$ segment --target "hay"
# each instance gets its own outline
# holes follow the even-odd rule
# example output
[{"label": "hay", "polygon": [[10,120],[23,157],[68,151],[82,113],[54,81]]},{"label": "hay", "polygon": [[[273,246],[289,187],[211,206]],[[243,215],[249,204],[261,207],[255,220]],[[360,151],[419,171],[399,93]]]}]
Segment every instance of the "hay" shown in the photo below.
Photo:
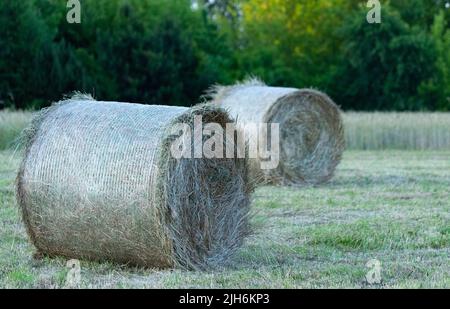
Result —
[{"label": "hay", "polygon": [[257,79],[251,79],[233,86],[215,86],[206,95],[212,103],[219,104],[228,111],[232,117],[236,118],[239,126],[247,133],[246,138],[256,140],[255,131],[248,131],[245,125],[249,123],[280,123],[280,147],[279,164],[276,169],[266,170],[260,170],[260,159],[251,160],[252,178],[264,183],[293,185],[318,184],[328,181],[332,177],[336,167],[340,162],[344,148],[344,133],[340,110],[332,100],[324,93],[311,89],[299,89],[275,87],[269,87]]},{"label": "hay", "polygon": [[202,115],[204,122],[216,122],[223,126],[231,121],[226,112],[219,108],[211,106],[201,106],[191,109],[179,107],[155,106],[110,102],[97,102],[88,97],[78,96],[50,107],[35,118],[30,128],[26,131],[27,139],[25,154],[17,179],[17,197],[30,238],[40,254],[102,261],[107,260],[124,264],[161,268],[174,267],[193,269],[202,269],[222,264],[241,244],[248,231],[249,189],[247,178],[247,161],[240,159],[176,159],[171,156],[169,146],[178,136],[168,133],[175,123],[188,123],[192,129],[194,115]]}]

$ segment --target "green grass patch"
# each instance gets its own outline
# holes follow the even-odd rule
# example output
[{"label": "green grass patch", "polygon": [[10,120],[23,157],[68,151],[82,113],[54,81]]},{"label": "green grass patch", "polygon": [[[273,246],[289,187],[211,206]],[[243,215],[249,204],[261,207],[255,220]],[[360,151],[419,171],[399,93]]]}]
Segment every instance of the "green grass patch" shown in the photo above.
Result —
[{"label": "green grass patch", "polygon": [[371,221],[364,219],[348,224],[331,224],[310,228],[303,232],[308,239],[308,244],[313,245],[321,245],[330,246],[342,250],[380,250],[384,249],[391,250],[416,249],[432,248],[436,249],[445,248],[450,246],[450,239],[449,234],[434,232],[436,230],[447,231],[448,227],[444,221],[439,219],[433,220],[432,219],[413,222],[407,221],[401,221],[381,220]]},{"label": "green grass patch", "polygon": [[25,269],[19,269],[9,272],[7,275],[8,280],[12,282],[10,283],[21,285],[25,284],[29,284],[35,281],[35,277],[29,270]]}]

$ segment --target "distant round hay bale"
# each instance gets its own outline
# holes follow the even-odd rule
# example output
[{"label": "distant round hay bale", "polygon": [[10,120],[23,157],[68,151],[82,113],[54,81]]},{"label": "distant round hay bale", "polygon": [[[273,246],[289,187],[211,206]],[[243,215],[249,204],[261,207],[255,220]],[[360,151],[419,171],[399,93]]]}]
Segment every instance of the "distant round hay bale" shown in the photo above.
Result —
[{"label": "distant round hay bale", "polygon": [[39,253],[51,256],[97,260],[107,260],[125,264],[159,268],[178,267],[192,269],[201,269],[221,265],[241,244],[248,231],[248,217],[250,188],[247,181],[247,161],[240,159],[175,159],[170,153],[171,144],[178,136],[169,130],[177,123],[188,124],[192,130],[195,115],[202,115],[203,123],[214,122],[222,126],[231,121],[226,112],[214,106],[202,106],[191,109],[179,107],[156,106],[111,102],[98,102],[79,96],[55,105],[41,113],[33,122],[28,132],[25,154],[17,179],[17,192],[18,200],[29,235]]},{"label": "distant round hay bale", "polygon": [[280,123],[280,145],[279,164],[277,168],[268,170],[261,170],[259,157],[251,161],[252,178],[264,183],[294,185],[319,184],[328,181],[332,177],[336,167],[340,161],[345,147],[343,123],[340,110],[334,102],[324,93],[311,89],[301,89],[274,87],[269,87],[255,78],[232,86],[215,86],[207,94],[211,101],[226,109],[237,120],[238,126],[245,130],[247,140],[256,140],[255,131],[249,131],[246,125],[250,123]]}]

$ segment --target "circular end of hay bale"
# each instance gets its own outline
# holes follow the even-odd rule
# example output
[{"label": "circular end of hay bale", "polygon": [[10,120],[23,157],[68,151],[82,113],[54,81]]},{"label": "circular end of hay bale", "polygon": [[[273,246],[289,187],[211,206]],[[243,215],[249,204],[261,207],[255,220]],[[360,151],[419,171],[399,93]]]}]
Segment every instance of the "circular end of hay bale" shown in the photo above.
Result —
[{"label": "circular end of hay bale", "polygon": [[[250,202],[249,195],[252,189],[249,185],[247,163],[246,159],[236,159],[218,158],[176,159],[169,155],[169,148],[175,138],[172,134],[163,140],[159,160],[162,172],[158,186],[164,195],[165,222],[171,239],[173,250],[174,264],[183,268],[194,269],[202,269],[216,266],[221,264],[229,258],[242,243],[244,238],[249,232],[248,215]],[[202,116],[202,123],[216,123],[225,129],[227,123],[233,122],[225,111],[218,107],[207,105],[201,105],[193,108],[175,119],[173,123],[187,123],[192,129],[195,116]],[[223,150],[228,142],[224,140]]]},{"label": "circular end of hay bale", "polygon": [[340,111],[334,102],[325,94],[316,90],[308,89],[302,89],[288,94],[278,99],[269,109],[265,115],[263,122],[280,124],[280,162],[278,167],[274,170],[265,171],[266,180],[272,183],[279,184],[317,184],[329,181],[341,159],[345,144],[343,126]]}]

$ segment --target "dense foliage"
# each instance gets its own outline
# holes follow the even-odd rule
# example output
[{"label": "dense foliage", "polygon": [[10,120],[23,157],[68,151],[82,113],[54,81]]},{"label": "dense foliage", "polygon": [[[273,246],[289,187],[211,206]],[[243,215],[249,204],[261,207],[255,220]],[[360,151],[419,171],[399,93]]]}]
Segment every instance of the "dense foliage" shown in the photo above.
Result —
[{"label": "dense foliage", "polygon": [[299,87],[315,87],[328,92],[344,109],[373,110],[450,110],[450,3],[446,0],[402,0],[382,1],[382,24],[369,24],[366,19],[369,9],[363,0],[81,0],[81,24],[69,24],[65,18],[69,10],[66,0],[1,0],[0,5],[0,107],[33,108],[42,107],[74,90],[92,93],[98,99],[173,105],[190,105],[198,102],[202,92],[214,83],[230,83],[248,76],[258,76],[271,85]]}]

